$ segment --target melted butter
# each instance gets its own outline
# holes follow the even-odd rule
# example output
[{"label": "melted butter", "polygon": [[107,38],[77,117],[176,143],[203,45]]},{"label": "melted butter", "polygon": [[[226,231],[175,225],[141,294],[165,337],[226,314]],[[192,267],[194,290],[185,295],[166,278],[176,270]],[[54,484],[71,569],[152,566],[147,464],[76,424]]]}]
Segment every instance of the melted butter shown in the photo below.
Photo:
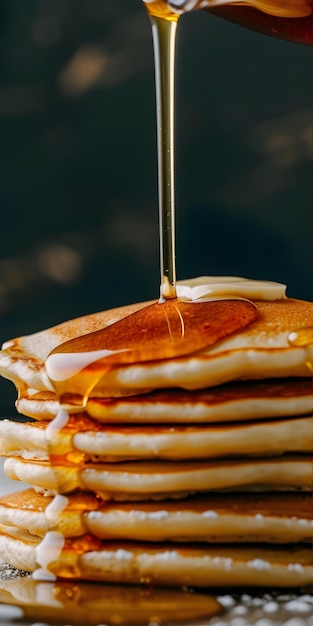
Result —
[{"label": "melted butter", "polygon": [[65,407],[70,410],[75,408],[71,403],[74,399],[79,408],[85,407],[92,390],[111,368],[131,364],[176,358],[203,350],[221,339],[250,324],[257,316],[257,309],[253,303],[243,300],[222,300],[207,302],[188,303],[176,299],[150,305],[101,330],[76,338],[61,345],[50,354],[46,362],[46,370],[59,398],[63,412]]},{"label": "melted butter", "polygon": [[205,276],[177,282],[177,294],[181,299],[192,300],[190,301],[216,298],[235,297],[246,298],[254,300],[274,301],[286,298],[286,285],[272,281],[256,280],[247,279],[242,277],[216,276]]}]

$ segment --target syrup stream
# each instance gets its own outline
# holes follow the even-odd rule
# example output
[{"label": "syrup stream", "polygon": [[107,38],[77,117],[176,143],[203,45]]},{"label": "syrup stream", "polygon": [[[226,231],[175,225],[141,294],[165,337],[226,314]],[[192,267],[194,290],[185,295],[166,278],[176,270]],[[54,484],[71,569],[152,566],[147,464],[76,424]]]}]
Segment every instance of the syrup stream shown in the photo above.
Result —
[{"label": "syrup stream", "polygon": [[174,186],[174,85],[175,63],[175,46],[178,15],[167,19],[153,15],[150,15],[153,36],[155,63],[157,122],[158,150],[158,172],[160,244],[161,280],[161,299],[170,299],[176,297],[175,237],[175,209]]}]

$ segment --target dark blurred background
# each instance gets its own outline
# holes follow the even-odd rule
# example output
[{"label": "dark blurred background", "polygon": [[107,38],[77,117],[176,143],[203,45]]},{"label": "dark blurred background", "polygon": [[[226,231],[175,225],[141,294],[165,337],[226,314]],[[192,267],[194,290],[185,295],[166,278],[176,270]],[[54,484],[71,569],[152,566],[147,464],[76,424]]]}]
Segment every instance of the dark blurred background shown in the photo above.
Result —
[{"label": "dark blurred background", "polygon": [[[0,341],[38,330],[76,315],[159,296],[159,260],[153,55],[149,20],[140,0],[3,0],[0,4],[0,143],[1,157],[0,182],[1,231],[0,262]],[[204,274],[229,274],[287,282],[289,295],[313,300],[312,225],[313,167],[313,48],[275,40],[243,29],[201,12],[182,17],[178,32],[177,109],[177,267],[179,279]],[[11,415],[15,394],[12,385],[3,380],[0,387],[0,416]]]}]

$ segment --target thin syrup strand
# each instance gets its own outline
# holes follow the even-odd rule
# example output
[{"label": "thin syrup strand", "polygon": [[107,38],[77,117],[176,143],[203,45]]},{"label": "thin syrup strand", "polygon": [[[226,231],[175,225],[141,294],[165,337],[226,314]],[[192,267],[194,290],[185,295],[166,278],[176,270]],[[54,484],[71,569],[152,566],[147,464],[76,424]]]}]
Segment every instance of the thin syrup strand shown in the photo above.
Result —
[{"label": "thin syrup strand", "polygon": [[174,86],[175,64],[175,47],[178,16],[174,14],[167,18],[151,15],[155,62],[158,152],[158,173],[159,207],[160,249],[161,281],[161,299],[170,299],[176,297],[175,237],[175,209],[174,178]]}]

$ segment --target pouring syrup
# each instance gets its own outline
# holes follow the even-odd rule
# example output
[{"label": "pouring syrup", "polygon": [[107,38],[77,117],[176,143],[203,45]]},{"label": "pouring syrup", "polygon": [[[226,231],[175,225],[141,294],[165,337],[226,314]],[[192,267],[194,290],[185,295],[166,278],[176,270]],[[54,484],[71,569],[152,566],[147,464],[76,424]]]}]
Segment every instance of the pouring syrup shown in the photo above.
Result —
[{"label": "pouring syrup", "polygon": [[[183,2],[175,1],[170,4],[162,0],[149,1],[145,0],[145,4],[151,19],[155,59],[158,139],[158,156],[161,280],[161,299],[114,324],[97,332],[88,334],[61,345],[50,354],[46,363],[47,372],[60,401],[60,411],[47,433],[51,461],[55,471],[56,485],[58,485],[58,473],[54,459],[55,432],[59,432],[68,422],[70,415],[83,410],[93,389],[111,368],[137,363],[180,357],[208,347],[220,339],[251,323],[257,317],[257,309],[253,303],[238,299],[228,299],[211,302],[184,303],[177,298],[175,260],[174,138],[174,97],[176,32],[179,18],[182,13],[199,8],[211,9],[207,3],[191,0]],[[287,16],[296,14],[297,19],[311,15],[311,9],[305,0],[293,0],[284,10]],[[267,16],[281,15],[279,0],[269,0],[264,10]],[[43,554],[38,550],[38,562],[44,570],[49,567]],[[61,540],[51,528],[50,538]],[[84,458],[72,462],[83,466]],[[215,7],[217,12],[225,10],[223,5]]]}]

